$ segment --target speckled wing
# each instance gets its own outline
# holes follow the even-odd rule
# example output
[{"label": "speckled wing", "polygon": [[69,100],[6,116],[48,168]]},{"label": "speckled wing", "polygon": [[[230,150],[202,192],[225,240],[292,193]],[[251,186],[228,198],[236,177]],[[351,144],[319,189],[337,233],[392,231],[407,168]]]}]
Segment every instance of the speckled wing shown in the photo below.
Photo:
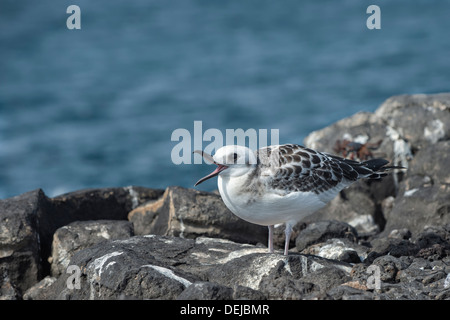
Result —
[{"label": "speckled wing", "polygon": [[[382,177],[382,173],[378,174],[366,164],[315,151],[311,149],[298,145],[292,144],[272,146],[259,149],[257,155],[259,160],[260,176],[264,180],[267,187],[287,193],[296,191],[309,192],[313,192],[319,194],[336,187],[343,188],[362,177],[377,178]],[[373,163],[373,168],[381,167],[388,162],[380,159],[381,162]]]}]

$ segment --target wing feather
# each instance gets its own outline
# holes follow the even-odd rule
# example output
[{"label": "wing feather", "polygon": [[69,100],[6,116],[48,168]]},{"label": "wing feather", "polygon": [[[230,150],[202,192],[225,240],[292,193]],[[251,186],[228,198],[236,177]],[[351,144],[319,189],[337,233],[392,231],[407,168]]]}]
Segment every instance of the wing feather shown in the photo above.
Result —
[{"label": "wing feather", "polygon": [[[256,154],[258,158],[260,170],[260,176],[265,180],[265,184],[270,187],[277,190],[289,192],[295,191],[312,192],[318,194],[334,188],[340,184],[342,188],[361,178],[369,177],[378,178],[383,175],[375,173],[378,169],[372,163],[359,162],[320,152],[299,145],[291,144],[272,146],[259,149]],[[380,168],[388,162],[379,162]]]}]

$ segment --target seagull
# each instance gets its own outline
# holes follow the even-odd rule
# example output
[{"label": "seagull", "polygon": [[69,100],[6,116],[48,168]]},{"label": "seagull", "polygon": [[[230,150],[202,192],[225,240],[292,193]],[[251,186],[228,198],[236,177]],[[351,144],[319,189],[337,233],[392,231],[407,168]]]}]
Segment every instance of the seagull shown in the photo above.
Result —
[{"label": "seagull", "polygon": [[200,150],[193,151],[218,167],[213,172],[197,181],[195,186],[218,175],[218,190],[225,204],[232,213],[244,220],[259,225],[268,226],[268,253],[273,253],[273,239],[274,225],[285,223],[285,240],[284,255],[288,255],[290,238],[293,226],[299,221],[322,208],[342,190],[360,179],[379,179],[387,175],[390,169],[400,169],[404,167],[390,166],[385,166],[390,162],[383,159],[372,159],[360,162],[321,152],[296,144],[285,144],[265,147],[255,151],[244,146],[234,145],[227,145],[219,148],[213,156]]}]

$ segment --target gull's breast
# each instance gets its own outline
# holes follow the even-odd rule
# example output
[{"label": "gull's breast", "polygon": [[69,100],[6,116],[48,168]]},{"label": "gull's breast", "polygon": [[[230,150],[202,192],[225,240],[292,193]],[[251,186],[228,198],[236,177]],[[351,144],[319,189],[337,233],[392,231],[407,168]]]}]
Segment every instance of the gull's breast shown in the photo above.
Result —
[{"label": "gull's breast", "polygon": [[269,188],[263,184],[254,183],[250,187],[248,184],[248,179],[245,175],[238,177],[221,177],[219,174],[218,181],[218,188],[225,205],[237,216],[249,222],[261,225],[272,225],[282,223],[289,221],[298,221],[325,206],[326,202],[322,201],[318,195],[312,192],[281,192],[277,190]]}]

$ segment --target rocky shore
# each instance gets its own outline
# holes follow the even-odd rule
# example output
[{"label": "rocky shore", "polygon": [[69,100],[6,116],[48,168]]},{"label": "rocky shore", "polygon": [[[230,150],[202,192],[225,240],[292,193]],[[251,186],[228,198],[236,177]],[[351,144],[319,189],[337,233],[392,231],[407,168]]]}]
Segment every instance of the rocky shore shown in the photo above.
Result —
[{"label": "rocky shore", "polygon": [[450,299],[450,94],[396,96],[387,100],[373,113],[359,113],[309,135],[303,144],[317,150],[359,157],[372,156],[386,158],[394,164],[406,167],[407,171],[395,173],[378,182],[360,182],[343,191],[322,210],[295,226],[289,256],[282,256],[283,227],[276,228],[276,253],[267,254],[267,228],[248,223],[236,217],[225,207],[218,194],[173,186],[163,190],[132,186],[128,187],[82,190],[50,198],[40,189],[0,201],[0,300],[83,299],[200,299],[205,300],[228,299],[343,299],[427,299],[435,300]]}]

